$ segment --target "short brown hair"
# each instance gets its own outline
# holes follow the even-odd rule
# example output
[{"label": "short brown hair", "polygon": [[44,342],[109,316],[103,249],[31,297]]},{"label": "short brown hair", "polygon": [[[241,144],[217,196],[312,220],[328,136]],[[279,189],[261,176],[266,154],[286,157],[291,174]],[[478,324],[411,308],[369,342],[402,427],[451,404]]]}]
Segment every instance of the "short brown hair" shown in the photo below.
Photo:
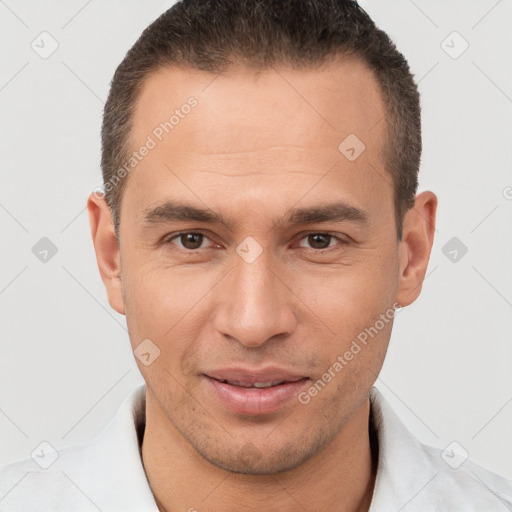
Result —
[{"label": "short brown hair", "polygon": [[104,183],[112,185],[105,190],[106,200],[112,211],[117,236],[119,241],[119,212],[127,172],[122,173],[122,180],[117,173],[123,168],[129,156],[131,127],[136,102],[144,80],[151,73],[165,66],[176,65],[218,74],[241,60],[262,69],[281,64],[307,69],[323,63],[333,56],[354,56],[364,62],[372,71],[380,87],[386,107],[387,140],[383,156],[386,168],[393,181],[397,236],[401,239],[404,213],[413,205],[417,187],[422,144],[421,139],[421,114],[419,93],[406,60],[385,32],[377,28],[372,19],[355,1],[347,0],[182,0],[175,4],[146,28],[115,71],[104,112],[102,131],[102,154],[101,163]]}]

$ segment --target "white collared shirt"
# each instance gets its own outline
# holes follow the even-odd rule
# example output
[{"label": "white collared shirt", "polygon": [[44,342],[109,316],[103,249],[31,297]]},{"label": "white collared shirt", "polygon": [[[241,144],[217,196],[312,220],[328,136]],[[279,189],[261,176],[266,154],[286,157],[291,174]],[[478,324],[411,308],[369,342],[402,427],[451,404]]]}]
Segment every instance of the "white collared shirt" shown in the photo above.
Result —
[{"label": "white collared shirt", "polygon": [[[62,449],[58,454],[41,450],[39,464],[31,459],[4,466],[0,471],[0,512],[79,512],[83,511],[122,512],[159,512],[143,468],[139,439],[144,427],[145,417],[145,385],[140,385],[126,398],[116,415],[99,436],[90,442]],[[378,469],[370,512],[454,511],[503,512],[512,510],[512,483],[468,460],[455,469],[458,463],[449,464],[441,457],[441,450],[423,445],[406,429],[377,388],[373,387],[370,394],[371,409],[378,440]],[[201,510],[200,504],[191,503],[189,508]]]}]

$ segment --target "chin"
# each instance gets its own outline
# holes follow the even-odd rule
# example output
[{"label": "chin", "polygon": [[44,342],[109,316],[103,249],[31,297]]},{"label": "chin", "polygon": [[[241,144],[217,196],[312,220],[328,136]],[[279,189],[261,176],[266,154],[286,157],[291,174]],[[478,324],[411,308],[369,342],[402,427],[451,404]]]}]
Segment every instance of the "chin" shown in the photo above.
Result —
[{"label": "chin", "polygon": [[307,443],[304,438],[294,444],[288,443],[280,448],[274,446],[272,447],[259,448],[250,442],[242,443],[238,449],[233,444],[221,452],[218,445],[214,449],[210,446],[195,449],[202,457],[215,466],[234,473],[250,475],[272,475],[292,470],[302,465],[309,459],[318,453],[329,441],[321,439],[311,440]]}]

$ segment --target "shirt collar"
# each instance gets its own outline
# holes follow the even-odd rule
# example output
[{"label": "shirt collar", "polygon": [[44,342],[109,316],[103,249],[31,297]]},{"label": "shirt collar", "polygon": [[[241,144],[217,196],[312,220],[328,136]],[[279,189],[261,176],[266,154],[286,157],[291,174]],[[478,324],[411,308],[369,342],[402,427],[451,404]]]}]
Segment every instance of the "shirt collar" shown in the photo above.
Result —
[{"label": "shirt collar", "polygon": [[[390,498],[397,504],[403,502],[403,487],[407,485],[400,470],[401,485],[397,487],[396,476],[393,470],[397,459],[404,460],[403,454],[408,454],[411,450],[416,451],[418,443],[405,428],[377,388],[372,387],[370,394],[370,430],[376,438],[376,448],[378,463],[377,472],[370,512],[382,510],[382,497],[385,496],[386,508],[390,505]],[[131,474],[128,478],[131,490],[136,490],[132,495],[142,502],[132,509],[143,506],[145,510],[158,510],[144,470],[142,458],[142,442],[145,426],[146,387],[143,383],[133,391],[123,402],[117,414],[97,440],[96,444],[100,452],[113,444],[123,448],[119,464],[123,469],[124,475],[129,468]]]},{"label": "shirt collar", "polygon": [[[370,393],[370,431],[374,432],[377,442],[376,452],[378,460],[376,478],[370,512],[386,510],[397,510],[404,505],[417,483],[417,473],[406,468],[430,467],[428,460],[421,460],[424,455],[421,449],[421,444],[409,432],[387,402],[382,394],[376,387],[372,387]],[[128,469],[131,473],[126,480],[130,482],[131,496],[137,496],[141,503],[136,506],[149,510],[158,510],[143,466],[141,447],[145,425],[146,386],[142,384],[131,393],[122,404],[117,414],[97,440],[96,447],[101,453],[108,453],[114,443],[122,449],[116,451],[116,458],[110,457],[123,471],[126,478]]]},{"label": "shirt collar", "polygon": [[[470,462],[464,463],[471,469],[455,471],[441,459],[441,450],[423,445],[408,430],[376,387],[370,389],[370,431],[376,439],[377,471],[373,495],[369,512],[382,512],[404,510],[438,510],[434,504],[443,502],[443,510],[454,510],[461,506],[473,511],[472,504],[477,502],[487,506],[489,500],[493,501],[496,497],[490,497],[489,490],[476,482],[469,473],[483,469]],[[159,512],[144,470],[141,453],[141,445],[145,424],[145,384],[137,388],[127,397],[114,418],[95,444],[102,466],[101,471],[108,471],[108,478],[117,473],[124,481],[120,486],[124,488],[129,481],[129,503],[124,504],[124,510]],[[482,474],[500,488],[502,484],[498,476],[487,472]],[[98,480],[98,475],[91,475],[90,482],[93,487]],[[112,493],[110,485],[107,492]],[[117,447],[114,454],[112,448]]]}]

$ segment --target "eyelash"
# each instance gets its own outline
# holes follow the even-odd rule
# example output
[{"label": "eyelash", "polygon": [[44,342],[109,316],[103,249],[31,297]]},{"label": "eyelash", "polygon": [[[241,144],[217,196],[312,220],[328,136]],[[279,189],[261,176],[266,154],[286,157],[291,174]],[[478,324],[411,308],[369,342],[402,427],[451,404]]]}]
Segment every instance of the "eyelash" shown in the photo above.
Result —
[{"label": "eyelash", "polygon": [[[168,245],[172,243],[175,239],[179,239],[182,235],[191,234],[202,235],[208,240],[212,241],[206,232],[199,230],[192,231],[184,231],[172,234],[172,235],[164,238],[162,242],[164,245]],[[333,233],[318,231],[314,231],[302,235],[299,241],[301,241],[308,237],[312,235],[325,235],[335,239],[339,242],[339,245],[346,245],[350,242],[342,239],[338,236]],[[330,246],[320,249],[301,247],[301,248],[316,252],[317,253],[321,253],[336,249],[338,245]],[[181,250],[192,254],[198,251],[202,248],[194,249],[188,249],[178,246]]]},{"label": "eyelash", "polygon": [[[211,241],[211,240],[207,233],[204,232],[200,230],[195,230],[193,231],[184,231],[172,234],[172,235],[163,239],[163,245],[167,245],[171,244],[173,240],[178,239],[183,235],[190,234],[202,235],[206,238]],[[200,250],[201,249],[189,249],[183,248],[179,248],[189,253],[193,253]]]}]

